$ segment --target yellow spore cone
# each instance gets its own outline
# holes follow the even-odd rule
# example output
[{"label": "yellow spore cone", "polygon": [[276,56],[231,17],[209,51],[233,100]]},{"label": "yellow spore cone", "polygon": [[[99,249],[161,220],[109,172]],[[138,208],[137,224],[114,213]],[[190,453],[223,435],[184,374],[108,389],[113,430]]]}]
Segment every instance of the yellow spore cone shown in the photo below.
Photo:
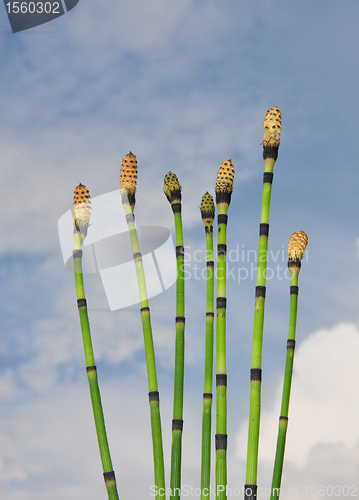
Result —
[{"label": "yellow spore cone", "polygon": [[216,199],[217,204],[222,203],[230,204],[231,196],[233,191],[234,173],[234,167],[231,160],[227,160],[222,163],[218,171],[215,187]]},{"label": "yellow spore cone", "polygon": [[280,141],[280,134],[282,129],[281,114],[279,107],[273,107],[268,110],[264,120],[263,124],[265,128],[265,131],[263,135],[263,146],[270,146],[279,147]]},{"label": "yellow spore cone", "polygon": [[137,160],[136,156],[130,151],[123,159],[122,164],[120,171],[120,190],[122,197],[123,203],[130,206],[132,212],[135,204],[135,195],[138,175]]},{"label": "yellow spore cone", "polygon": [[300,231],[292,234],[289,240],[288,245],[288,255],[290,260],[302,260],[305,251],[308,243],[308,239],[307,235],[304,231]]},{"label": "yellow spore cone", "polygon": [[74,224],[74,231],[80,232],[86,236],[87,230],[89,224],[91,212],[91,204],[89,191],[85,186],[80,183],[76,188],[74,192],[73,210]]},{"label": "yellow spore cone", "polygon": [[200,208],[201,212],[201,216],[203,220],[206,227],[212,227],[213,225],[214,218],[215,214],[215,208],[214,201],[212,195],[207,192],[202,196],[202,198]]},{"label": "yellow spore cone", "polygon": [[170,171],[165,175],[164,180],[164,192],[169,202],[173,204],[177,202],[177,203],[181,201],[181,186],[177,177],[173,172]]}]

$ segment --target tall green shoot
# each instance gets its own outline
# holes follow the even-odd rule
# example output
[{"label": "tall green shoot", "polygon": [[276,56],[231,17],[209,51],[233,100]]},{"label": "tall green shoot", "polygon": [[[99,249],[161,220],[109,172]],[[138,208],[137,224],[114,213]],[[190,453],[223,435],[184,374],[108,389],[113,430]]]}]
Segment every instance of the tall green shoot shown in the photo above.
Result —
[{"label": "tall green shoot", "polygon": [[255,292],[255,306],[253,334],[252,361],[250,375],[250,406],[247,453],[246,479],[245,490],[245,500],[255,500],[257,493],[257,477],[258,455],[260,424],[261,390],[262,368],[261,370],[265,299],[266,291],[266,274],[268,245],[270,205],[273,176],[273,170],[278,154],[281,126],[281,114],[279,108],[273,107],[267,113],[264,121],[265,131],[263,138],[263,153],[264,165],[263,188],[261,216],[259,236],[258,268],[257,273],[257,284]]},{"label": "tall green shoot", "polygon": [[76,188],[74,194],[73,213],[74,211],[74,245],[73,256],[77,301],[85,355],[86,367],[94,418],[104,477],[109,500],[119,500],[115,476],[113,469],[107,437],[103,411],[102,406],[94,357],[85,294],[82,267],[82,244],[86,236],[90,218],[91,209],[91,205],[89,192],[85,186],[80,183]]},{"label": "tall green shoot", "polygon": [[122,202],[125,210],[128,229],[131,241],[139,291],[140,303],[140,309],[142,322],[147,370],[149,397],[149,401],[151,421],[153,452],[155,485],[156,489],[156,497],[164,497],[165,489],[165,479],[161,420],[160,415],[158,386],[150,315],[145,278],[141,253],[135,223],[134,211],[135,203],[135,196],[137,180],[137,160],[134,154],[131,152],[124,157],[120,173],[120,191],[122,198]]},{"label": "tall green shoot", "polygon": [[208,500],[210,489],[211,449],[212,408],[212,402],[213,396],[212,392],[213,380],[213,356],[214,334],[214,262],[213,239],[213,224],[215,213],[215,207],[213,198],[207,191],[202,197],[200,209],[202,218],[205,225],[206,245],[207,271],[206,279],[207,283],[206,329],[205,352],[205,369],[204,382],[203,405],[202,430],[201,474],[201,500]]},{"label": "tall green shoot", "polygon": [[301,231],[292,234],[288,243],[288,268],[291,276],[290,295],[290,307],[289,330],[287,344],[287,350],[281,409],[279,420],[279,424],[276,450],[270,500],[278,500],[280,493],[282,475],[288,422],[288,416],[292,378],[294,357],[297,317],[298,294],[299,290],[298,285],[298,277],[301,267],[301,262],[308,242],[308,238],[305,232]]},{"label": "tall green shoot", "polygon": [[164,192],[171,206],[174,216],[175,225],[176,243],[177,276],[176,285],[176,311],[175,326],[176,330],[175,351],[174,389],[172,430],[171,469],[170,498],[176,500],[180,499],[181,483],[182,439],[183,427],[183,396],[184,378],[185,316],[185,286],[184,263],[184,254],[182,220],[181,209],[181,187],[177,177],[173,172],[169,172],[165,175],[164,182]]}]

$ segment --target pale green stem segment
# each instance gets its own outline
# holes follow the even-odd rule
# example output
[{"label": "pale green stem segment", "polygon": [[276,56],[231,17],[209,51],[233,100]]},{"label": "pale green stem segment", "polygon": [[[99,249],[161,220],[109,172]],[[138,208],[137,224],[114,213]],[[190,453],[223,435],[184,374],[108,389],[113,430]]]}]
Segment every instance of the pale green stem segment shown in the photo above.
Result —
[{"label": "pale green stem segment", "polygon": [[207,265],[207,302],[206,325],[205,363],[204,391],[203,400],[202,435],[201,477],[201,500],[208,500],[210,489],[211,448],[211,431],[212,409],[213,366],[214,323],[214,267],[213,236],[213,226],[206,227]]},{"label": "pale green stem segment", "polygon": [[286,437],[288,422],[288,415],[291,387],[293,368],[295,343],[297,316],[298,290],[298,276],[300,269],[299,267],[290,267],[291,279],[290,312],[289,327],[285,372],[283,387],[281,410],[278,432],[277,443],[270,500],[278,500],[280,495],[281,481],[283,468]]},{"label": "pale green stem segment", "polygon": [[[159,403],[157,378],[153,340],[151,323],[143,265],[133,213],[129,204],[123,203],[124,208],[127,216],[126,218],[132,246],[139,290],[144,341],[147,370],[149,394],[149,400],[151,421],[154,467],[154,472],[156,491],[156,497],[164,498],[165,486],[165,479],[163,449],[162,434]],[[157,393],[154,398],[150,396]]]},{"label": "pale green stem segment", "polygon": [[[227,223],[218,223],[218,248],[217,273],[217,320],[216,324],[217,340],[216,346],[217,356],[217,371],[216,384],[217,402],[216,407],[217,411],[216,428],[216,496],[217,500],[225,500],[227,497],[226,491],[227,487],[227,387],[226,364],[226,249],[226,237]],[[218,203],[218,215],[227,215],[228,207],[228,203]]]},{"label": "pale green stem segment", "polygon": [[119,498],[117,491],[115,476],[113,470],[109,448],[102,406],[93,351],[88,314],[85,297],[82,268],[82,254],[81,249],[84,236],[76,232],[74,234],[74,270],[77,298],[80,302],[78,306],[84,348],[88,380],[96,430],[104,476],[106,486],[109,500],[118,500]]},{"label": "pale green stem segment", "polygon": [[[268,243],[268,234],[261,234],[259,240],[257,280],[253,334],[252,361],[250,396],[250,406],[247,457],[246,480],[246,485],[257,485],[257,476],[258,454],[260,422],[261,394],[261,378],[259,370],[261,371],[262,348],[264,316],[266,276]],[[263,189],[261,219],[261,224],[265,224],[269,225],[269,219],[272,182],[263,182]],[[264,160],[265,172],[269,173],[273,173],[275,159],[268,158]],[[255,377],[254,374],[253,370],[257,370]],[[264,287],[261,291],[257,287]]]},{"label": "pale green stem segment", "polygon": [[183,430],[183,398],[184,376],[184,352],[185,340],[184,336],[185,326],[185,287],[184,264],[183,233],[181,211],[174,211],[176,240],[177,268],[176,295],[176,330],[175,353],[174,388],[173,416],[172,429],[171,469],[171,494],[170,498],[178,500],[180,498],[181,480],[182,437]]}]

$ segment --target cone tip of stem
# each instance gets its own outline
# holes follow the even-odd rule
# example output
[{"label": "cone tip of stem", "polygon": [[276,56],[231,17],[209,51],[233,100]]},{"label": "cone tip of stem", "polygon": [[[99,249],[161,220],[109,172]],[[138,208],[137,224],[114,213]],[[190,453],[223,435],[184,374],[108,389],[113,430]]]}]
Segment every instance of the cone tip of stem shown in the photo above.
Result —
[{"label": "cone tip of stem", "polygon": [[215,213],[215,209],[214,200],[211,194],[207,192],[202,196],[200,208],[201,214],[201,216],[206,227],[211,227],[213,224]]},{"label": "cone tip of stem", "polygon": [[221,165],[218,171],[217,176],[215,188],[216,195],[221,192],[224,193],[229,193],[231,194],[233,190],[234,176],[235,173],[233,164],[231,160],[225,160]]},{"label": "cone tip of stem", "polygon": [[263,135],[263,147],[267,147],[270,146],[278,148],[280,143],[280,134],[282,129],[281,114],[279,107],[273,107],[268,110],[264,120],[263,124],[265,128],[265,131]]},{"label": "cone tip of stem", "polygon": [[82,234],[86,235],[89,224],[91,212],[91,203],[89,191],[85,185],[79,183],[74,192],[73,208],[74,228],[77,232],[81,232]]},{"label": "cone tip of stem", "polygon": [[294,232],[289,239],[288,246],[287,248],[289,260],[302,260],[305,251],[308,243],[308,238],[307,234],[303,231]]},{"label": "cone tip of stem", "polygon": [[181,200],[181,186],[179,182],[178,178],[175,173],[174,173],[170,171],[165,175],[164,180],[164,192],[169,202],[172,203],[176,200],[177,202]]},{"label": "cone tip of stem", "polygon": [[120,171],[120,190],[122,194],[133,195],[135,194],[137,183],[138,174],[137,159],[135,155],[131,151],[123,158],[122,165]]}]

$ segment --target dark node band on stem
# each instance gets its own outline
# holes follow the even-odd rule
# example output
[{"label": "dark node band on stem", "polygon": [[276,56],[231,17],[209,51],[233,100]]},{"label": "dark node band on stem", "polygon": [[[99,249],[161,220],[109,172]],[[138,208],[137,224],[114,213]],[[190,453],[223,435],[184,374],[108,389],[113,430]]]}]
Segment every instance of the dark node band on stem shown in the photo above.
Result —
[{"label": "dark node band on stem", "polygon": [[213,399],[213,394],[211,393],[203,393],[203,399]]},{"label": "dark node band on stem", "polygon": [[176,258],[181,257],[179,256],[184,256],[184,246],[178,245],[180,246],[176,246]]},{"label": "dark node band on stem", "polygon": [[180,189],[172,189],[168,195],[165,193],[167,198],[169,202],[173,204],[176,203],[180,203],[182,198],[181,191]]},{"label": "dark node band on stem", "polygon": [[250,373],[250,381],[261,381],[262,377],[262,369],[258,368],[251,368]]},{"label": "dark node band on stem", "polygon": [[222,297],[218,297],[217,300],[217,309],[221,309],[222,308],[226,309],[227,299],[228,298]]},{"label": "dark node band on stem", "polygon": [[286,416],[281,416],[280,415],[279,420],[285,421],[288,421],[288,417]]},{"label": "dark node band on stem", "polygon": [[129,223],[134,222],[135,218],[135,216],[132,212],[131,214],[126,214],[125,217],[127,223]]},{"label": "dark node band on stem", "polygon": [[227,226],[228,220],[228,215],[226,214],[218,214],[218,225],[221,224],[226,224]]},{"label": "dark node band on stem", "polygon": [[216,193],[216,204],[225,203],[229,205],[230,204],[232,192],[226,192],[220,191]]},{"label": "dark node band on stem", "polygon": [[201,211],[201,217],[203,220],[206,219],[214,219],[215,215],[215,211],[213,210],[209,211]]},{"label": "dark node band on stem", "polygon": [[89,223],[77,220],[75,220],[74,223],[73,234],[79,233],[86,237],[88,228],[89,227]]},{"label": "dark node band on stem", "polygon": [[218,244],[217,246],[218,252],[218,256],[222,255],[226,256],[227,250],[227,245],[225,244]]},{"label": "dark node band on stem", "polygon": [[299,287],[297,285],[293,285],[291,286],[290,287],[290,295],[298,295],[299,291]]},{"label": "dark node band on stem", "polygon": [[78,250],[73,250],[73,259],[78,258],[82,258],[83,252],[81,249],[76,249]]},{"label": "dark node band on stem", "polygon": [[159,401],[159,392],[157,391],[152,391],[148,393],[149,398],[149,402],[155,401]]},{"label": "dark node band on stem", "polygon": [[150,309],[147,305],[146,307],[142,307],[140,310],[141,313],[145,312],[149,312],[150,310]]},{"label": "dark node band on stem", "polygon": [[138,261],[142,260],[142,257],[141,252],[137,252],[133,254],[133,259],[135,262]]},{"label": "dark node band on stem", "polygon": [[268,158],[272,159],[276,161],[278,156],[278,154],[279,146],[264,145],[263,148],[263,158],[264,160]]},{"label": "dark node band on stem", "polygon": [[179,317],[175,317],[175,323],[178,324],[185,324],[185,317],[183,317],[177,316]]},{"label": "dark node band on stem", "polygon": [[173,419],[172,422],[172,431],[176,430],[183,431],[183,420],[179,419]]},{"label": "dark node band on stem", "polygon": [[78,308],[82,307],[86,307],[87,305],[86,299],[84,298],[80,298],[82,299],[78,299],[77,302]]},{"label": "dark node band on stem", "polygon": [[208,233],[213,233],[213,226],[205,226],[205,231],[206,235]]},{"label": "dark node band on stem", "polygon": [[227,448],[227,434],[215,434],[215,449],[218,450],[226,450]]},{"label": "dark node band on stem", "polygon": [[182,206],[180,200],[172,202],[171,203],[172,210],[175,215],[175,213],[179,213],[181,212]]},{"label": "dark node band on stem", "polygon": [[212,312],[207,312],[206,314],[206,318],[214,318],[214,313]]},{"label": "dark node band on stem", "polygon": [[295,349],[296,341],[293,339],[288,339],[287,342],[287,349],[293,349],[293,350]]},{"label": "dark node band on stem", "polygon": [[214,261],[207,261],[207,268],[214,268]]},{"label": "dark node band on stem", "polygon": [[267,183],[272,184],[273,182],[273,172],[264,172],[263,179],[263,183]]},{"label": "dark node band on stem", "polygon": [[269,224],[267,223],[260,223],[259,235],[262,236],[269,236]]},{"label": "dark node band on stem", "polygon": [[216,387],[221,386],[227,386],[227,374],[216,374]]},{"label": "dark node band on stem", "polygon": [[245,486],[244,484],[244,500],[256,500],[257,498],[257,485],[250,485],[246,484]]},{"label": "dark node band on stem", "polygon": [[256,286],[255,291],[255,297],[261,297],[265,298],[266,294],[266,287],[264,286]]},{"label": "dark node band on stem", "polygon": [[122,197],[122,202],[124,205],[128,205],[132,206],[135,205],[135,193],[132,194],[124,190],[121,195]]},{"label": "dark node band on stem", "polygon": [[86,371],[87,373],[96,372],[97,370],[95,365],[91,365],[93,366],[88,366],[86,367]]},{"label": "dark node band on stem", "polygon": [[289,259],[288,262],[288,268],[294,267],[301,268],[301,263],[300,259],[296,258],[294,259]]},{"label": "dark node band on stem", "polygon": [[105,483],[107,483],[111,481],[115,481],[115,475],[114,471],[108,471],[103,473]]}]

